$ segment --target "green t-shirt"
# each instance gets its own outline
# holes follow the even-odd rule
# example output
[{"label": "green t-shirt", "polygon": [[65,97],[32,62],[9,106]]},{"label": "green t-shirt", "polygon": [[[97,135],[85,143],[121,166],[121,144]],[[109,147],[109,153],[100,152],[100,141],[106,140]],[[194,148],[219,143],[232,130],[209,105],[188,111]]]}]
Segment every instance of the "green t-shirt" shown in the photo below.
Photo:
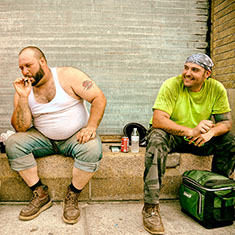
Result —
[{"label": "green t-shirt", "polygon": [[[201,120],[207,120],[211,119],[211,114],[219,114],[226,113],[231,111],[228,100],[226,91],[223,85],[218,81],[214,79],[210,78],[205,81],[200,91],[198,92],[191,92],[188,88],[184,86],[182,79],[182,75],[178,75],[180,76],[170,78],[163,83],[160,89],[152,110],[156,109],[164,111],[170,115],[170,119],[180,125],[187,127],[192,128],[196,127]],[[151,118],[150,125],[152,122]]]}]

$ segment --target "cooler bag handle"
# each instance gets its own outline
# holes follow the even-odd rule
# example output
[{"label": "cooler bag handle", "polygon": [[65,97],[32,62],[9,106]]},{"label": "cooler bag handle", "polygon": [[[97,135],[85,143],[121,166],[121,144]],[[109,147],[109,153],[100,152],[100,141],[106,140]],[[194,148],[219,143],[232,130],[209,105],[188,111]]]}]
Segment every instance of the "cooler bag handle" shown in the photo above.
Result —
[{"label": "cooler bag handle", "polygon": [[216,195],[219,197],[224,200],[228,200],[235,199],[235,191],[233,191],[223,196]]}]

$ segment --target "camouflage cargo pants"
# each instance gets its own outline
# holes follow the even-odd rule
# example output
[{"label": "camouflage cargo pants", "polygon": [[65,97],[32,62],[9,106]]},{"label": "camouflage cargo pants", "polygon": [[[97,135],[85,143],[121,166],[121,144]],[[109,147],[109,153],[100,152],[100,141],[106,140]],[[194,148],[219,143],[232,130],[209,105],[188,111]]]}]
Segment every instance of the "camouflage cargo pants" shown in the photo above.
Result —
[{"label": "camouflage cargo pants", "polygon": [[197,147],[192,144],[189,145],[187,141],[185,141],[183,137],[177,136],[172,135],[160,129],[150,128],[147,133],[147,138],[148,144],[146,148],[145,162],[144,181],[144,200],[146,203],[155,204],[159,203],[159,198],[162,181],[166,168],[166,161],[168,153],[173,152],[179,152],[192,153],[197,155],[204,156],[213,154],[212,171],[223,175],[228,176],[232,173],[235,167],[235,136],[230,133],[225,134],[221,136],[215,137],[201,147]]}]

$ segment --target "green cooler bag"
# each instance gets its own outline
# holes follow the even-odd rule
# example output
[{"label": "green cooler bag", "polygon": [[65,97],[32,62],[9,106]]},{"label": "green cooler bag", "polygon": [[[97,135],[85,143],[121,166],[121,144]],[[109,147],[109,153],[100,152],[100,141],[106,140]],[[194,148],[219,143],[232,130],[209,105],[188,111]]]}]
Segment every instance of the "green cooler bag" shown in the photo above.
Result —
[{"label": "green cooler bag", "polygon": [[207,229],[225,226],[233,224],[234,213],[235,195],[235,181],[226,177],[209,171],[194,170],[184,172],[182,179],[182,183],[180,186],[180,204],[183,212],[184,212],[192,217]]}]

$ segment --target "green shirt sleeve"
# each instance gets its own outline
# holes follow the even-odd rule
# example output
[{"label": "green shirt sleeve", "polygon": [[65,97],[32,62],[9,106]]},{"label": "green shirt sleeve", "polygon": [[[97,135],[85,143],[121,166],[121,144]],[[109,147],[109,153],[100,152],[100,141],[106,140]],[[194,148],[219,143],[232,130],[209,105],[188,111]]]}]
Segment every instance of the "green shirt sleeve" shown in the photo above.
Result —
[{"label": "green shirt sleeve", "polygon": [[219,82],[214,80],[213,82],[216,84],[214,84],[215,88],[214,89],[216,94],[215,95],[215,102],[213,107],[212,114],[220,114],[225,113],[231,111],[228,100],[227,93],[227,92],[223,85]]}]

